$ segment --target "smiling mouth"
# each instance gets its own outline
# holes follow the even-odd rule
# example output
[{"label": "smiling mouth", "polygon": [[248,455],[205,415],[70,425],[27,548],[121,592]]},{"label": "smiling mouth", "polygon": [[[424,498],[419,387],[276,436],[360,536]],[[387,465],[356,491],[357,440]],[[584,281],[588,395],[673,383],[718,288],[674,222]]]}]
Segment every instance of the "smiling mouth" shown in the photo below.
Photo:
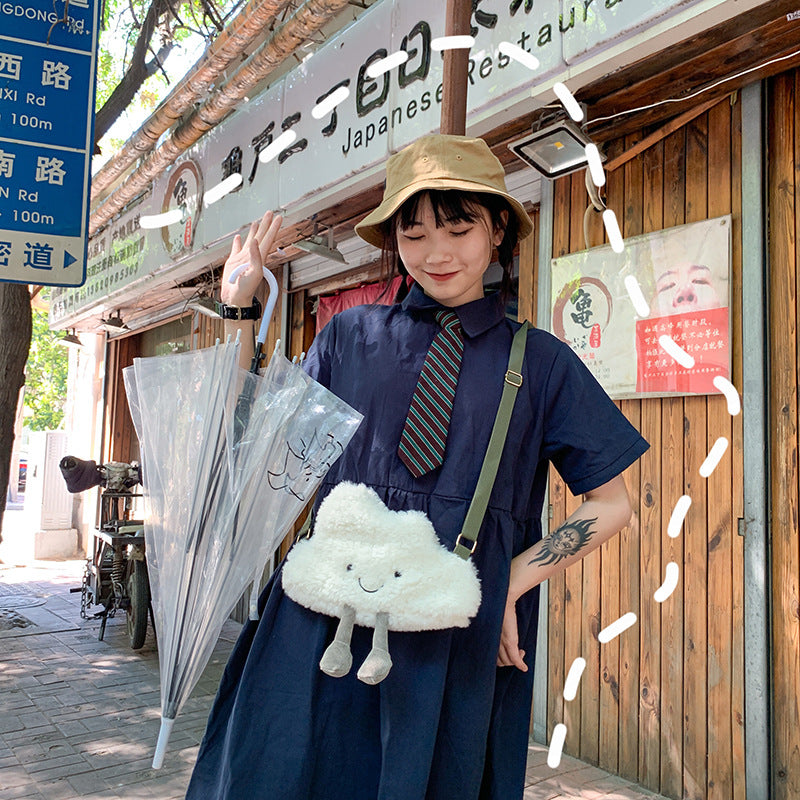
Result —
[{"label": "smiling mouth", "polygon": [[448,273],[438,274],[428,272],[426,275],[430,278],[436,281],[446,281],[458,274],[456,272],[452,272]]},{"label": "smiling mouth", "polygon": [[383,585],[383,584],[376,589],[372,590],[368,589],[361,584],[361,580],[359,577],[358,582],[358,583],[360,587],[364,592],[369,593],[375,593],[381,589]]}]

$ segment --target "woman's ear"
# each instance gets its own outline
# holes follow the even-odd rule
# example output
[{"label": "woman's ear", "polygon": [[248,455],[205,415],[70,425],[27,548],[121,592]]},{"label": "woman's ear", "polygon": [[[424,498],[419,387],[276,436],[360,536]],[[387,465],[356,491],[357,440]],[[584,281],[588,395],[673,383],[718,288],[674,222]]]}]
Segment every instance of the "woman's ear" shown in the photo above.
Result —
[{"label": "woman's ear", "polygon": [[506,225],[507,227],[509,211],[503,209],[500,213],[502,224],[495,227],[492,239],[494,246],[499,246],[502,242],[505,235]]}]

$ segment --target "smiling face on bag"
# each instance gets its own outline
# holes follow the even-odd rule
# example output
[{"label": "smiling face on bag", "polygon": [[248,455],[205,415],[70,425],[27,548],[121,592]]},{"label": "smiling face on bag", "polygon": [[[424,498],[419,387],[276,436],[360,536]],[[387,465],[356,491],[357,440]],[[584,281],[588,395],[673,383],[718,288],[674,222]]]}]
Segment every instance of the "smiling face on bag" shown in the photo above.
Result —
[{"label": "smiling face on bag", "polygon": [[403,577],[401,571],[394,567],[390,553],[387,557],[377,560],[373,557],[366,559],[362,557],[359,561],[349,562],[345,568],[345,572],[349,573],[348,578],[356,582],[360,590],[367,594],[375,594],[381,591],[391,592],[395,588],[394,583]]}]

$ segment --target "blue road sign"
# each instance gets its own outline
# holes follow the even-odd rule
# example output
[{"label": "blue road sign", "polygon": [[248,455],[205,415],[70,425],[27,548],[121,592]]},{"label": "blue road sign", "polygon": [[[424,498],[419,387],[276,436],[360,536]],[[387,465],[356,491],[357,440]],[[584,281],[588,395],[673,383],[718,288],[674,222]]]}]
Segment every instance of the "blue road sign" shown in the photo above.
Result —
[{"label": "blue road sign", "polygon": [[99,0],[0,0],[0,189],[0,280],[55,286],[80,286],[85,280],[91,173]]}]

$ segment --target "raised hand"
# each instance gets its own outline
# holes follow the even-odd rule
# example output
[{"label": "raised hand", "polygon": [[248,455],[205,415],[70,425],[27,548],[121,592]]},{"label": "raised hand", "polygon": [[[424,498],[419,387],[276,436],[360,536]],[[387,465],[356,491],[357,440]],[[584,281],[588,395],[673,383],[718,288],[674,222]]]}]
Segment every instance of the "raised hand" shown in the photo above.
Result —
[{"label": "raised hand", "polygon": [[[244,243],[238,234],[234,239],[230,255],[227,260],[224,267],[220,293],[220,300],[227,305],[244,307],[252,305],[252,299],[263,278],[262,268],[268,255],[274,248],[274,244],[282,223],[282,217],[268,210],[260,220],[252,223]],[[229,278],[236,268],[246,264],[247,266],[237,277],[232,284]]]}]

